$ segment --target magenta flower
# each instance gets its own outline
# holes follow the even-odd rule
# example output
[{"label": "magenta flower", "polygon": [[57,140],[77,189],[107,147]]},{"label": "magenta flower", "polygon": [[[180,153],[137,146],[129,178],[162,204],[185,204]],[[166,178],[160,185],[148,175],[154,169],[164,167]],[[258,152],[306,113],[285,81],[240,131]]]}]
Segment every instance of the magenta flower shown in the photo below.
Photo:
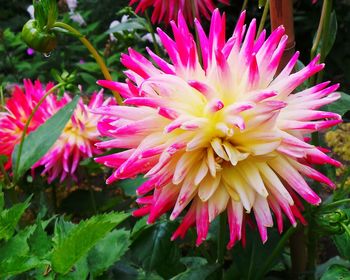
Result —
[{"label": "magenta flower", "polygon": [[[103,105],[105,106],[110,103],[111,99],[104,101],[102,91],[95,95],[94,93],[88,105],[85,105],[81,99],[71,119],[66,126],[63,132],[57,141],[44,157],[37,162],[33,167],[34,168],[41,166],[45,167],[41,174],[47,174],[49,184],[58,177],[61,182],[69,176],[76,180],[75,175],[79,162],[83,159],[88,158],[101,153],[101,151],[94,146],[99,140],[99,133],[97,129],[97,124],[101,117],[101,116],[92,113],[91,111]],[[65,102],[69,102],[71,99],[67,94],[64,98]]]},{"label": "magenta flower", "polygon": [[[58,178],[62,181],[69,176],[75,178],[74,174],[80,161],[85,158],[98,155],[101,151],[96,148],[94,144],[98,141],[99,134],[97,128],[97,123],[101,117],[89,111],[101,106],[109,104],[112,100],[103,101],[103,97],[102,92],[93,95],[88,105],[86,105],[80,100],[74,114],[57,141],[44,157],[37,162],[33,167],[34,169],[40,166],[45,167],[41,174],[47,174],[49,183]],[[5,109],[7,110],[0,114],[0,155],[6,155],[9,159],[6,165],[7,169],[11,167],[11,163],[10,159],[15,145],[19,143],[25,125],[33,109],[41,98],[53,85],[52,83],[48,84],[45,89],[38,80],[34,84],[29,80],[24,80],[24,92],[18,85],[15,89],[12,97],[7,100]],[[54,94],[48,96],[35,114],[29,126],[28,133],[36,129],[72,99],[68,94],[64,94],[63,98],[58,100]]]},{"label": "magenta flower", "polygon": [[[8,161],[6,165],[6,169],[11,168],[11,155],[15,145],[19,143],[25,125],[32,111],[44,94],[53,87],[53,83],[48,83],[44,88],[39,80],[33,83],[29,80],[24,80],[23,90],[20,86],[15,86],[12,97],[7,100],[4,112],[0,112],[0,154],[8,157]],[[33,131],[47,120],[53,113],[50,108],[52,103],[61,106],[62,102],[58,102],[52,94],[42,104],[34,116],[28,128],[28,133]]]},{"label": "magenta flower", "polygon": [[230,39],[225,39],[225,17],[215,10],[212,17],[209,37],[197,20],[195,24],[199,34],[203,65],[199,61],[198,51],[194,40],[180,12],[177,25],[171,22],[175,40],[171,38],[158,28],[158,33],[172,63],[165,61],[148,49],[155,65],[133,49],[122,56],[122,62],[128,69],[126,83],[99,81],[100,85],[120,92],[128,106],[103,106],[97,111],[105,116],[99,124],[100,133],[112,139],[96,145],[101,148],[122,148],[126,151],[97,158],[98,162],[115,169],[107,183],[126,178],[132,178],[142,172],[148,180],[137,189],[138,202],[142,207],[134,212],[135,216],[149,215],[148,222],[152,223],[160,216],[171,209],[170,219],[174,220],[185,212],[182,222],[172,238],[183,237],[191,225],[197,228],[197,246],[206,238],[210,223],[223,211],[227,211],[230,233],[229,249],[237,241],[243,239],[247,219],[254,215],[263,242],[267,241],[267,228],[273,226],[272,210],[275,216],[279,232],[283,230],[283,213],[288,217],[292,225],[296,226],[296,217],[305,223],[300,211],[302,207],[299,197],[314,205],[318,205],[322,201],[305,180],[305,176],[335,188],[334,184],[324,175],[312,168],[311,164],[332,164],[339,167],[338,162],[327,156],[322,149],[305,142],[311,132],[325,129],[341,122],[341,118],[338,114],[316,110],[321,107],[338,99],[340,95],[334,91],[339,87],[325,82],[293,94],[295,89],[310,77],[324,68],[324,64],[318,64],[318,56],[303,69],[292,74],[299,55],[298,51],[292,58],[280,74],[275,75],[287,41],[283,27],[276,28],[267,39],[264,30],[256,41],[256,20],[252,21],[246,30],[244,23],[245,13],[241,15]]},{"label": "magenta flower", "polygon": [[[195,17],[199,20],[202,16],[209,20],[212,12],[215,8],[215,6],[212,0],[194,0],[194,3],[192,5],[192,0],[130,0],[129,6],[138,3],[136,9],[136,13],[142,12],[151,7],[153,8],[153,11],[151,19],[153,23],[158,23],[163,22],[167,25],[171,20],[175,20],[179,11],[182,11],[187,21],[191,23],[193,22],[193,6],[195,10]],[[217,1],[229,5],[229,0],[219,0]]]}]

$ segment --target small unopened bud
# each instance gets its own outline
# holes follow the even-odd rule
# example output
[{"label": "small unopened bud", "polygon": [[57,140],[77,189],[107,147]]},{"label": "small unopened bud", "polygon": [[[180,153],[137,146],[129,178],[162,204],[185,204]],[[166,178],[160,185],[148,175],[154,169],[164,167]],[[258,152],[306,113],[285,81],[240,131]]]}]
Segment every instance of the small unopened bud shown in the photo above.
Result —
[{"label": "small unopened bud", "polygon": [[57,45],[57,41],[56,34],[52,31],[46,31],[40,28],[36,20],[32,19],[27,22],[23,27],[22,32],[22,38],[25,43],[31,48],[39,52],[44,53],[49,53],[55,49]]}]

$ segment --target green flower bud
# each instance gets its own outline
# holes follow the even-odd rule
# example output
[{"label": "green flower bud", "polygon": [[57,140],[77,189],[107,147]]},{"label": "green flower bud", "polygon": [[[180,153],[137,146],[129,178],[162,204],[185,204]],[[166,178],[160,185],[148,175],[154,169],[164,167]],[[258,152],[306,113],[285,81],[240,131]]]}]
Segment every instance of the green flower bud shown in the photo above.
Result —
[{"label": "green flower bud", "polygon": [[348,217],[345,212],[340,209],[338,209],[333,212],[329,213],[325,213],[318,216],[316,220],[319,229],[322,233],[327,234],[342,234],[344,231],[344,229],[341,225],[341,223],[347,223],[349,218]]},{"label": "green flower bud", "polygon": [[32,19],[27,22],[23,27],[22,32],[22,38],[25,43],[31,48],[39,52],[46,53],[48,53],[55,49],[57,45],[57,39],[55,33],[51,31],[45,31],[39,28],[37,21]]}]

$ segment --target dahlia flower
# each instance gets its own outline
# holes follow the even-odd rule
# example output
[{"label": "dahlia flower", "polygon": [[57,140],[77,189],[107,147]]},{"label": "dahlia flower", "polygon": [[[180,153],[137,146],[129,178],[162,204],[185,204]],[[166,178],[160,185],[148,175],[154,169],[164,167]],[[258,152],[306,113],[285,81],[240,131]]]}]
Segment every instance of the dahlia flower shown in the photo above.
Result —
[{"label": "dahlia flower", "polygon": [[[110,101],[110,99],[104,101],[102,91],[97,94],[93,94],[88,105],[85,105],[81,99],[80,99],[71,119],[66,126],[60,137],[46,155],[35,164],[33,168],[43,166],[44,168],[41,175],[48,174],[48,182],[50,183],[58,177],[61,183],[68,176],[75,178],[74,174],[78,166],[79,163],[82,159],[89,158],[102,152],[94,146],[96,142],[98,142],[99,133],[97,129],[97,124],[101,116],[92,113],[91,111],[103,105],[107,105]],[[66,103],[70,102],[72,100],[67,94],[64,98]]]},{"label": "dahlia flower", "polygon": [[[225,39],[225,16],[214,10],[208,37],[199,22],[195,22],[200,41],[200,50],[196,49],[196,44],[180,12],[177,24],[171,22],[175,40],[158,29],[162,43],[170,58],[170,63],[148,50],[155,65],[133,49],[122,56],[122,62],[128,69],[126,83],[99,81],[100,85],[120,92],[128,106],[105,106],[96,110],[104,117],[98,125],[100,133],[112,139],[96,144],[101,148],[124,148],[124,151],[97,158],[98,162],[115,169],[106,182],[111,183],[120,179],[131,178],[142,172],[148,180],[137,188],[138,202],[142,207],[134,212],[135,216],[149,215],[148,222],[152,223],[160,216],[169,211],[171,221],[184,214],[181,224],[171,238],[183,237],[191,226],[197,227],[197,246],[206,238],[210,223],[222,212],[227,211],[230,234],[229,249],[239,240],[244,240],[246,220],[254,216],[263,242],[267,241],[267,228],[273,226],[273,211],[279,231],[283,230],[283,212],[295,227],[297,218],[303,222],[301,198],[314,205],[318,205],[322,200],[309,185],[303,175],[333,188],[334,184],[324,175],[312,168],[311,164],[340,164],[325,154],[324,150],[307,143],[307,138],[310,133],[333,126],[341,122],[341,118],[338,114],[316,110],[324,105],[334,101],[341,96],[334,91],[339,87],[325,82],[296,93],[293,91],[311,76],[325,67],[318,63],[318,56],[302,70],[292,73],[299,55],[298,51],[281,72],[276,74],[287,40],[283,27],[276,28],[268,38],[264,30],[256,41],[256,20],[252,21],[246,30],[244,23],[245,13],[241,14],[233,34],[229,39]],[[202,66],[199,60],[199,50],[202,55]]]},{"label": "dahlia flower", "polygon": [[[14,148],[19,142],[25,125],[32,111],[44,94],[53,87],[53,83],[48,83],[44,88],[38,80],[33,83],[29,80],[24,80],[23,89],[16,85],[13,90],[12,97],[7,100],[4,112],[0,112],[0,154],[9,157],[5,167],[7,169],[11,167],[11,155]],[[57,106],[63,106],[62,102],[58,102],[51,94],[43,103],[39,108],[31,121],[27,131],[29,133],[33,131],[47,120],[53,113],[51,109],[51,104],[57,104]]]},{"label": "dahlia flower", "polygon": [[[148,8],[153,7],[153,12],[150,20],[154,23],[158,23],[163,22],[167,24],[172,20],[176,19],[179,11],[182,11],[187,21],[193,23],[193,9],[195,9],[195,17],[199,19],[203,15],[206,19],[210,19],[210,15],[215,8],[215,6],[212,0],[131,0],[129,4],[130,6],[136,3],[139,3],[136,7],[136,13],[143,12]],[[229,0],[218,0],[218,1],[227,5],[229,4]]]},{"label": "dahlia flower", "polygon": [[[62,182],[69,175],[73,177],[78,164],[81,159],[96,155],[100,152],[94,145],[97,141],[98,136],[97,123],[100,117],[89,111],[103,105],[107,105],[110,101],[109,99],[104,102],[102,92],[93,95],[88,105],[85,105],[81,99],[71,119],[66,126],[60,137],[49,151],[33,167],[33,169],[40,166],[44,166],[43,174],[48,174],[48,183],[59,177]],[[11,167],[11,155],[15,146],[20,142],[21,136],[25,125],[33,109],[41,98],[54,85],[50,83],[44,88],[38,80],[34,84],[29,80],[24,80],[24,90],[17,86],[15,88],[12,97],[8,99],[6,103],[5,112],[0,113],[0,154],[6,155],[9,159],[6,165],[7,169]],[[54,94],[50,94],[45,100],[34,115],[28,129],[28,133],[32,132],[52,116],[61,108],[71,100],[67,93],[59,101]]]}]

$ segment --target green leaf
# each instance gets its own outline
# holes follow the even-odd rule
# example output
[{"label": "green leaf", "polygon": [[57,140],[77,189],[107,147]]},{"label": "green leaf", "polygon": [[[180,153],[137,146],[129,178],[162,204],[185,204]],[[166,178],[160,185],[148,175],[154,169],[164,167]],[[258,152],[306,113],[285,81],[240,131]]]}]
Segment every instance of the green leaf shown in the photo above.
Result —
[{"label": "green leaf", "polygon": [[336,264],[339,265],[349,268],[350,268],[350,262],[339,257],[340,256],[335,256],[326,261],[326,262],[319,265],[317,265],[316,271],[315,275],[316,279],[320,279],[323,274],[332,266]]},{"label": "green leaf", "polygon": [[129,238],[130,232],[123,230],[115,230],[110,232],[107,236],[96,244],[94,248],[89,252],[88,261],[90,273],[95,277],[100,275],[121,258],[125,253],[128,249],[130,242]]},{"label": "green leaf", "polygon": [[203,266],[207,264],[207,260],[201,257],[184,257],[179,260],[188,268],[197,268]]},{"label": "green leaf", "polygon": [[59,275],[57,278],[57,280],[78,280],[87,279],[89,272],[87,258],[82,258],[77,262],[68,274],[63,275]]},{"label": "green leaf", "polygon": [[29,241],[30,246],[32,254],[40,258],[46,256],[49,252],[52,246],[51,240],[48,236],[46,232],[45,232],[41,223],[39,222],[37,225],[35,230],[32,236],[30,236]]},{"label": "green leaf", "polygon": [[341,94],[341,98],[334,102],[326,106],[326,110],[330,111],[343,115],[348,111],[350,110],[350,95],[346,93],[342,92],[338,92]]},{"label": "green leaf", "polygon": [[27,227],[16,235],[0,246],[0,278],[9,276],[19,274],[31,269],[41,266],[42,262],[34,256],[30,256],[29,253],[28,239],[31,234],[35,231],[36,225]]},{"label": "green leaf", "polygon": [[23,214],[28,207],[29,205],[30,198],[28,198],[25,202],[17,204],[10,208],[2,211],[0,214],[0,240],[4,239],[8,240],[14,233],[16,226],[20,219]]},{"label": "green leaf", "polygon": [[81,69],[88,72],[93,73],[99,72],[100,69],[97,63],[93,62],[87,62],[83,63],[78,63],[77,66]]},{"label": "green leaf", "polygon": [[[55,238],[55,245],[52,254],[52,264],[54,271],[64,274],[68,273],[72,266],[87,254],[90,249],[96,245],[99,241],[105,237],[108,232],[128,217],[128,214],[122,213],[108,213],[110,214],[97,215],[87,220],[81,222],[76,226],[69,230],[65,236],[61,230]],[[56,236],[57,231],[55,233]]]},{"label": "green leaf", "polygon": [[79,73],[79,74],[84,81],[85,83],[90,84],[95,84],[96,82],[96,77],[90,74],[85,72],[83,72]]},{"label": "green leaf", "polygon": [[152,226],[148,224],[147,223],[147,217],[142,217],[141,219],[137,220],[137,221],[134,226],[132,230],[131,237],[132,240],[135,240],[142,232],[144,230]]},{"label": "green leaf", "polygon": [[165,221],[157,223],[150,227],[142,231],[142,233],[133,242],[132,247],[133,257],[137,263],[138,263],[147,271],[156,270],[158,274],[167,279],[169,279],[183,270],[183,266],[180,262],[180,254],[179,247],[170,239],[172,234],[176,228],[177,224]]},{"label": "green leaf", "polygon": [[332,265],[321,278],[321,280],[349,280],[350,278],[350,272],[346,267],[339,265]]},{"label": "green leaf", "polygon": [[37,226],[30,226],[32,227],[28,227],[20,232],[16,235],[14,236],[5,243],[0,246],[0,263],[4,262],[10,258],[26,256],[29,252],[29,248],[28,243],[27,241],[29,236],[33,233],[36,227]]},{"label": "green leaf", "polygon": [[134,179],[130,179],[122,180],[117,182],[117,186],[121,188],[124,192],[125,195],[132,197],[132,196],[136,196],[136,190],[141,184],[147,180],[143,175],[139,175]]},{"label": "green leaf", "polygon": [[40,29],[43,29],[47,22],[47,14],[43,5],[42,1],[33,1],[34,11],[34,17],[35,19],[38,23]]},{"label": "green leaf", "polygon": [[[350,237],[348,233],[346,231],[345,233],[337,235],[334,235],[333,238],[334,243],[338,250],[340,256],[348,260],[350,260]],[[343,210],[349,218],[350,216],[350,209],[343,209]]]},{"label": "green leaf", "polygon": [[24,272],[40,266],[42,263],[39,259],[35,257],[21,256],[15,256],[8,259],[4,262],[0,262],[0,278],[3,279],[6,277],[20,274]]},{"label": "green leaf", "polygon": [[259,0],[258,4],[259,8],[261,8],[265,6],[266,2],[266,0]]},{"label": "green leaf", "polygon": [[55,226],[54,235],[52,239],[55,245],[59,245],[64,239],[77,225],[65,220],[61,217],[61,218],[57,220]]},{"label": "green leaf", "polygon": [[346,259],[350,260],[350,236],[346,233],[344,233],[340,235],[335,235],[333,238],[333,240],[338,250],[340,256],[341,256]]},{"label": "green leaf", "polygon": [[146,30],[146,26],[147,26],[145,22],[140,22],[137,20],[130,20],[125,22],[124,22],[117,25],[113,27],[106,31],[106,33],[110,34],[111,33],[119,33],[125,31],[131,31],[139,29],[140,30]]},{"label": "green leaf", "polygon": [[[332,11],[329,22],[328,33],[327,39],[325,43],[325,48],[324,53],[325,57],[327,57],[331,50],[335,42],[338,28],[336,15],[335,11]],[[319,49],[323,48],[322,44],[324,43],[321,40],[320,44]]]},{"label": "green leaf", "polygon": [[138,271],[137,280],[162,280],[164,279],[160,276],[152,272],[148,272],[141,270]]},{"label": "green leaf", "polygon": [[[244,249],[241,244],[236,244],[232,250],[233,261],[232,265],[227,272],[224,279],[258,279],[257,276],[263,274],[262,270],[265,268],[262,265],[264,260],[266,260],[266,256],[269,256],[278,243],[281,238],[276,229],[270,229],[268,232],[269,239],[264,245],[261,241],[259,234],[255,231],[247,230],[247,239],[249,241]],[[271,269],[274,265],[278,263],[278,257],[275,262],[267,269]]]},{"label": "green leaf", "polygon": [[187,258],[182,258],[181,261],[182,262],[186,265],[187,269],[183,272],[179,274],[172,278],[170,279],[173,280],[190,280],[205,279],[216,270],[221,266],[218,264],[207,264],[207,260],[199,257],[185,257]]},{"label": "green leaf", "polygon": [[61,109],[54,115],[43,124],[34,131],[29,134],[24,140],[22,152],[18,168],[16,165],[16,161],[18,152],[18,146],[17,144],[12,155],[12,164],[14,172],[14,179],[17,180],[34,164],[43,157],[56,141],[58,139],[66,125],[70,119],[79,100],[79,96],[75,96],[75,97],[71,102]]},{"label": "green leaf", "polygon": [[49,28],[50,29],[56,21],[58,17],[58,12],[57,1],[55,0],[48,0],[47,7],[47,13],[48,17],[47,22],[47,28]]}]

